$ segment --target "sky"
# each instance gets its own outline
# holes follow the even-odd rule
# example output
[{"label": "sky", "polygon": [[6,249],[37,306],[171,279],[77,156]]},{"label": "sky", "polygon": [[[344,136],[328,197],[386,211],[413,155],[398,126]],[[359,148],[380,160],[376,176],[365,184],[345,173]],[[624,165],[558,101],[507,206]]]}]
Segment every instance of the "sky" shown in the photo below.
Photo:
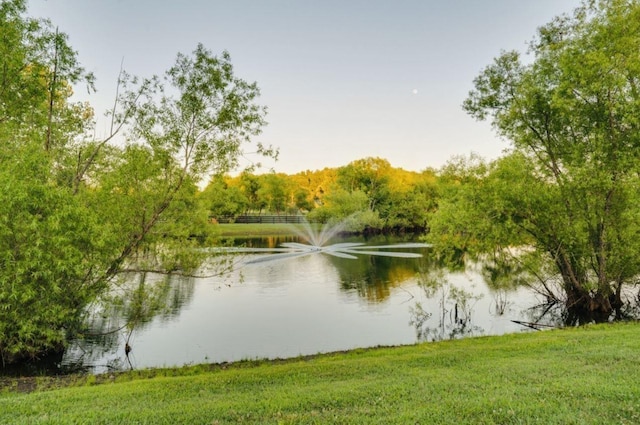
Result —
[{"label": "sky", "polygon": [[[388,160],[392,166],[414,171],[440,167],[454,156],[475,153],[492,160],[509,147],[509,142],[496,136],[488,122],[478,122],[464,112],[460,106],[473,86],[473,79],[503,50],[518,50],[524,53],[537,28],[561,13],[570,12],[581,3],[577,0],[186,0],[29,0],[29,16],[47,18],[69,36],[70,45],[77,51],[82,65],[97,76],[97,92],[89,97],[84,90],[76,89],[78,100],[89,100],[99,115],[112,106],[121,62],[128,73],[144,77],[161,74],[174,63],[177,52],[191,53],[200,42],[216,55],[225,50],[230,53],[236,76],[259,85],[261,92],[259,103],[268,107],[267,125],[254,140],[280,149],[278,162],[250,156],[249,161],[262,161],[264,169],[291,174],[302,171],[342,166],[360,158],[379,157]],[[98,119],[96,135],[106,134],[107,119]]]}]

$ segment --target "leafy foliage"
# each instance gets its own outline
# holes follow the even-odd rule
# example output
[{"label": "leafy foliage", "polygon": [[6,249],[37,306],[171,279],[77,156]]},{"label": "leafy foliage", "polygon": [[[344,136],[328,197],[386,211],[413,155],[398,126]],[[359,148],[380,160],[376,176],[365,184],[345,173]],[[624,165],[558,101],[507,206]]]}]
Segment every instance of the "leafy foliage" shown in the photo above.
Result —
[{"label": "leafy foliage", "polygon": [[[94,76],[85,72],[64,36],[48,22],[25,17],[27,3],[23,0],[0,1],[0,180],[3,187],[0,196],[0,355],[4,363],[37,356],[63,347],[68,336],[80,331],[87,306],[118,283],[125,272],[155,272],[189,274],[201,266],[206,254],[192,248],[213,242],[207,213],[197,198],[197,183],[212,172],[225,172],[237,165],[244,146],[264,123],[265,109],[254,102],[260,94],[256,85],[235,77],[228,52],[217,57],[199,44],[191,55],[179,54],[173,67],[161,78],[138,79],[122,73],[109,136],[99,141],[91,138],[93,110],[87,105],[70,103],[71,87],[84,81],[91,88]],[[126,129],[127,144],[108,143]],[[258,145],[258,153],[275,156],[276,150]]]},{"label": "leafy foliage", "polygon": [[468,168],[476,181],[461,188],[449,205],[443,203],[434,224],[433,238],[463,251],[482,251],[527,243],[555,266],[555,271],[561,278],[571,321],[605,320],[622,305],[622,286],[636,283],[640,271],[640,246],[638,242],[639,180],[640,95],[638,91],[640,56],[640,2],[624,0],[587,1],[571,15],[560,16],[541,28],[531,46],[533,61],[528,64],[521,62],[518,52],[504,52],[475,79],[475,87],[464,104],[465,110],[478,119],[490,118],[497,133],[513,142],[513,153],[489,166]]},{"label": "leafy foliage", "polygon": [[245,213],[259,214],[266,212],[273,214],[303,214],[311,221],[324,223],[349,220],[349,231],[357,232],[370,231],[420,231],[426,229],[428,214],[437,207],[437,178],[432,169],[419,173],[392,167],[387,160],[379,158],[363,158],[342,167],[303,172],[291,175],[280,173],[254,174],[246,170],[237,177],[217,176],[211,180],[203,195],[213,217],[236,216]]}]

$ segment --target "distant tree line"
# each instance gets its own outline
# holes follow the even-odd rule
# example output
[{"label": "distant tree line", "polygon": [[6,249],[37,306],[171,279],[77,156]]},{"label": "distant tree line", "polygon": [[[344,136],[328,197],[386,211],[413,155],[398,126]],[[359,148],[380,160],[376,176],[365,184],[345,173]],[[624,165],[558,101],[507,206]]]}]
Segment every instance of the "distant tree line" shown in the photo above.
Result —
[{"label": "distant tree line", "polygon": [[428,215],[435,210],[437,203],[437,182],[435,170],[426,170],[420,173],[392,167],[386,159],[370,157],[354,161],[342,167],[302,172],[291,175],[280,173],[254,174],[246,171],[235,177],[221,175],[215,176],[200,194],[200,199],[212,218],[227,218],[250,214],[302,214],[310,221],[323,223],[348,220],[351,232],[423,232],[427,229]]}]

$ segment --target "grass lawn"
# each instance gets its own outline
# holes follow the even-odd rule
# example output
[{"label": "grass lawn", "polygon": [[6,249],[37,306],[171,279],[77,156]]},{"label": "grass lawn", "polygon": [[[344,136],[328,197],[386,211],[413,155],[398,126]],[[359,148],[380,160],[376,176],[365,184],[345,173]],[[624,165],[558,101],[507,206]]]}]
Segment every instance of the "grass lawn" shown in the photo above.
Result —
[{"label": "grass lawn", "polygon": [[[231,223],[229,224],[218,224],[217,226],[221,236],[251,237],[268,236],[281,236],[296,235],[296,229],[303,229],[304,225],[296,224],[245,224]],[[320,228],[321,225],[317,224],[309,224],[313,228]]]},{"label": "grass lawn", "polygon": [[282,361],[244,362],[228,365],[196,366],[177,369],[151,370],[118,375],[76,378],[74,386],[23,393],[5,389],[0,395],[0,424],[78,423],[137,424],[294,424],[632,424],[640,424],[640,324],[628,323],[492,337],[486,337],[402,347],[361,350]]}]

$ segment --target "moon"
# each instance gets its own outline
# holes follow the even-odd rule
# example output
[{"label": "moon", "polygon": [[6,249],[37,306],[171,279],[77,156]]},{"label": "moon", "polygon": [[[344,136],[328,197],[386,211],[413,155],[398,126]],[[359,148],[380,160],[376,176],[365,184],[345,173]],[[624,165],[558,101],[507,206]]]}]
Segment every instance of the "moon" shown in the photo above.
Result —
[{"label": "moon", "polygon": [[413,95],[417,95],[418,93],[418,89],[414,88],[412,91]]}]

